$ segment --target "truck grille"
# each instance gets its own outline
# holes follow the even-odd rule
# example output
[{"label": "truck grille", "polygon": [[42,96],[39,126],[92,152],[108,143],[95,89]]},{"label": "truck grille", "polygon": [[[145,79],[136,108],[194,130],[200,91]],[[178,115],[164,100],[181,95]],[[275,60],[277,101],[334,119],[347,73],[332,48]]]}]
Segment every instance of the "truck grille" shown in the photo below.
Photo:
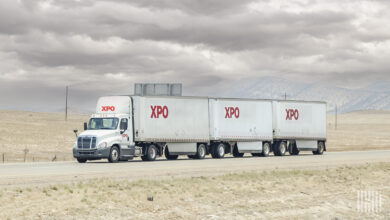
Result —
[{"label": "truck grille", "polygon": [[78,137],[77,146],[78,148],[85,149],[89,149],[96,148],[96,137]]}]

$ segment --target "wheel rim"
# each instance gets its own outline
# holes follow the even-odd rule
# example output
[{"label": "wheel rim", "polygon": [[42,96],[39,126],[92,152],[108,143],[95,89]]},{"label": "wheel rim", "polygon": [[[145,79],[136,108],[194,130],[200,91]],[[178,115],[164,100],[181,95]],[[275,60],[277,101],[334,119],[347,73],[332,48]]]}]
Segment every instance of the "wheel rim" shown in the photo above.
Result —
[{"label": "wheel rim", "polygon": [[200,157],[204,157],[205,153],[205,150],[203,146],[200,146],[199,149],[199,155]]},{"label": "wheel rim", "polygon": [[112,158],[114,161],[117,160],[118,156],[118,152],[116,148],[114,148],[111,153]]},{"label": "wheel rim", "polygon": [[154,148],[152,147],[150,150],[150,157],[153,158],[156,156],[156,153]]},{"label": "wheel rim", "polygon": [[322,153],[323,151],[323,147],[321,143],[319,146],[319,152]]},{"label": "wheel rim", "polygon": [[219,146],[218,151],[219,156],[223,156],[224,154],[224,147],[223,146]]},{"label": "wheel rim", "polygon": [[279,148],[280,153],[283,154],[284,154],[286,150],[285,145],[286,144],[281,144]]},{"label": "wheel rim", "polygon": [[265,155],[269,154],[269,145],[267,144],[265,144],[263,148],[265,148],[263,150],[264,154],[267,154]]}]

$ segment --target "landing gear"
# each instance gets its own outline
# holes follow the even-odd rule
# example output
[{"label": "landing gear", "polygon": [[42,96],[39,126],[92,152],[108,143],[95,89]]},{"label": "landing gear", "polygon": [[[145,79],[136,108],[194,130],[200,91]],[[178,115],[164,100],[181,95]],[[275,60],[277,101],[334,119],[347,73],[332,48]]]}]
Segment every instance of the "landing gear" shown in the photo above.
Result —
[{"label": "landing gear", "polygon": [[164,153],[167,160],[176,160],[178,157],[178,155],[171,155],[169,152],[168,146],[167,148],[166,146],[165,151]]}]

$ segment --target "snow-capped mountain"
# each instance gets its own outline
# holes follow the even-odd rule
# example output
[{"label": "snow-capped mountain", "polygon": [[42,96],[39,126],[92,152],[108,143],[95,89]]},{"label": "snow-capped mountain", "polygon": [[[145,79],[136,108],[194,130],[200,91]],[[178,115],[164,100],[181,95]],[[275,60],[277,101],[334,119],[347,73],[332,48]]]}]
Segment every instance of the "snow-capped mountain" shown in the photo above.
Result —
[{"label": "snow-capped mountain", "polygon": [[234,87],[229,89],[227,93],[217,94],[218,96],[231,97],[245,97],[271,99],[284,99],[286,93],[287,99],[300,100],[307,100],[326,101],[329,113],[335,111],[335,106],[337,105],[338,111],[343,113],[352,111],[373,109],[378,110],[390,110],[390,82],[384,81],[375,83],[367,87],[358,89],[349,89],[315,83],[314,84],[293,82],[285,79],[273,77],[260,77],[262,78],[250,79],[244,79],[236,82]]}]

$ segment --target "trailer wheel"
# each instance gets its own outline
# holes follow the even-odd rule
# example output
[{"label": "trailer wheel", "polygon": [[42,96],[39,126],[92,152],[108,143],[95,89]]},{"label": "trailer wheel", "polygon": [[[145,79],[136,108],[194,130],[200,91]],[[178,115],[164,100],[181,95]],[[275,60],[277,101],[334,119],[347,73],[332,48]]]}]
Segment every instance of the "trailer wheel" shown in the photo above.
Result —
[{"label": "trailer wheel", "polygon": [[287,150],[287,146],[285,145],[287,145],[285,141],[283,141],[279,142],[276,146],[276,150],[275,152],[276,154],[274,155],[279,156],[284,156]]},{"label": "trailer wheel", "polygon": [[288,148],[289,154],[292,155],[298,155],[300,151],[299,150],[297,147],[296,143],[289,143]]},{"label": "trailer wheel", "polygon": [[167,160],[176,160],[178,157],[178,155],[170,155],[168,147],[167,148],[166,146],[165,151],[164,153]]},{"label": "trailer wheel", "polygon": [[77,158],[77,161],[80,163],[84,163],[88,160],[87,159],[81,158]]},{"label": "trailer wheel", "polygon": [[154,145],[150,145],[147,149],[146,156],[146,160],[149,161],[154,161],[156,159],[157,155],[157,149]]},{"label": "trailer wheel", "polygon": [[313,154],[316,155],[322,155],[324,151],[324,147],[325,149],[324,144],[323,142],[319,142],[318,145],[317,151],[313,151]]},{"label": "trailer wheel", "polygon": [[215,149],[215,153],[214,151],[216,158],[223,158],[225,154],[225,145],[222,143],[220,143],[220,145],[219,143]]},{"label": "trailer wheel", "polygon": [[266,157],[268,157],[271,150],[271,147],[269,143],[267,142],[266,141],[263,145],[263,147],[262,151],[261,156]]},{"label": "trailer wheel", "polygon": [[206,148],[207,147],[203,144],[199,144],[197,148],[197,152],[195,156],[196,159],[204,159],[207,151]]},{"label": "trailer wheel", "polygon": [[236,145],[233,150],[233,156],[236,157],[243,157],[244,153],[239,153],[237,145]]},{"label": "trailer wheel", "polygon": [[216,153],[216,149],[218,145],[219,144],[213,144],[212,146],[211,144],[211,148],[210,151],[211,149],[210,155],[211,153],[212,158],[217,158]]}]

